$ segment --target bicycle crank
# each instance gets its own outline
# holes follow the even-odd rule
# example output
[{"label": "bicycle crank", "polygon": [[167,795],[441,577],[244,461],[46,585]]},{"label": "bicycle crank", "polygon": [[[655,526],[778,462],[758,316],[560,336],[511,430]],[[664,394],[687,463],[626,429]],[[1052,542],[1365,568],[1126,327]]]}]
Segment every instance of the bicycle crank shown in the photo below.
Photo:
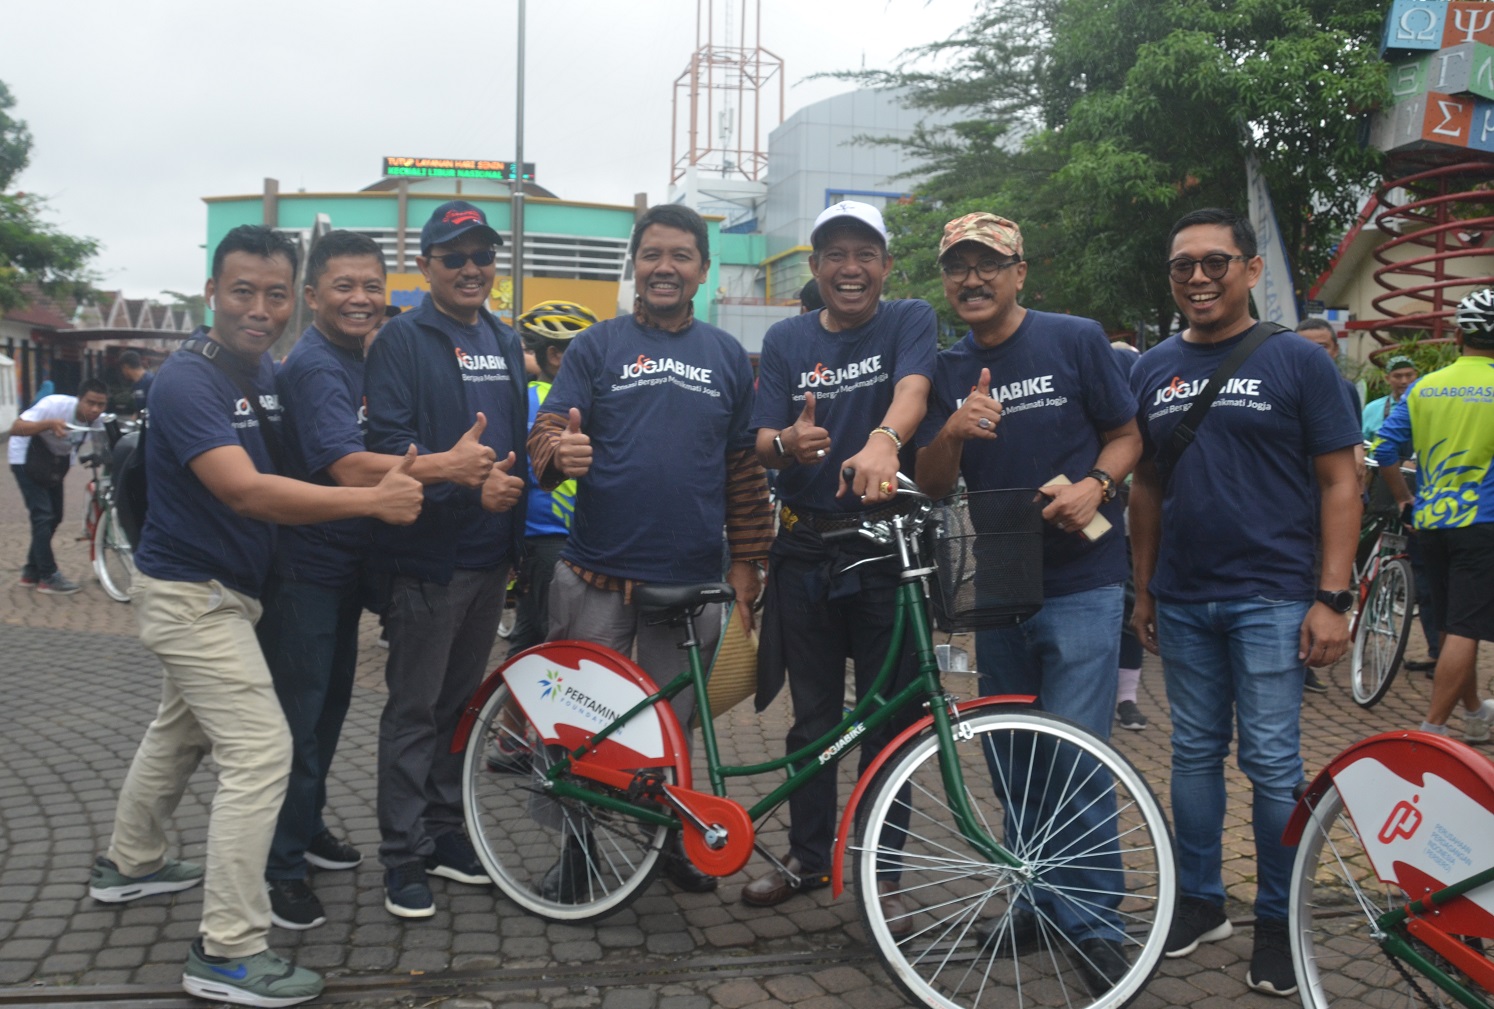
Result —
[{"label": "bicycle crank", "polygon": [[663,790],[665,799],[679,814],[682,822],[681,837],[685,853],[697,868],[710,875],[720,877],[731,875],[745,866],[754,851],[755,832],[750,817],[741,805],[729,799],[665,784]]}]

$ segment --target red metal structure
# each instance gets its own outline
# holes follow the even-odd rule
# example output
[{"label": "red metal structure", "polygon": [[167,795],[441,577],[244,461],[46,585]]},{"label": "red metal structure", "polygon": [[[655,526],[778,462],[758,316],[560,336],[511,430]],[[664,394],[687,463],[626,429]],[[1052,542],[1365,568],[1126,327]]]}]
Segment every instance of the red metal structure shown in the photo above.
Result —
[{"label": "red metal structure", "polygon": [[[697,0],[696,47],[687,66],[675,82],[672,112],[671,183],[680,181],[691,167],[718,177],[760,181],[768,168],[764,132],[784,119],[784,61],[761,46],[761,0],[741,0],[740,18],[733,18],[733,0],[724,0],[722,16],[717,18],[717,0]],[[777,82],[777,118],[763,124],[763,104],[772,83]],[[685,105],[685,120],[681,120],[681,105]]]},{"label": "red metal structure", "polygon": [[1426,330],[1435,341],[1451,336],[1457,302],[1471,290],[1494,284],[1494,275],[1449,268],[1463,261],[1491,255],[1487,244],[1494,233],[1494,161],[1470,159],[1478,152],[1458,151],[1459,161],[1430,165],[1425,151],[1416,156],[1391,154],[1395,172],[1408,172],[1383,184],[1370,211],[1380,232],[1393,236],[1375,249],[1374,283],[1385,291],[1371,300],[1381,318],[1351,322],[1349,328],[1369,332],[1383,345],[1392,346],[1415,330]]}]

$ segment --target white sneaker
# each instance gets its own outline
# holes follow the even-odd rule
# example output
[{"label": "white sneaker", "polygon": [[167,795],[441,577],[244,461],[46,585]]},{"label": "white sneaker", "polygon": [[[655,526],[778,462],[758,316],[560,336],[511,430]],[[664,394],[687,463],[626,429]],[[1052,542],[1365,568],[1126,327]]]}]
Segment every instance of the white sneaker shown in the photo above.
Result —
[{"label": "white sneaker", "polygon": [[1464,731],[1464,740],[1471,743],[1486,742],[1491,738],[1491,723],[1494,723],[1494,700],[1485,699],[1475,711],[1465,712]]}]

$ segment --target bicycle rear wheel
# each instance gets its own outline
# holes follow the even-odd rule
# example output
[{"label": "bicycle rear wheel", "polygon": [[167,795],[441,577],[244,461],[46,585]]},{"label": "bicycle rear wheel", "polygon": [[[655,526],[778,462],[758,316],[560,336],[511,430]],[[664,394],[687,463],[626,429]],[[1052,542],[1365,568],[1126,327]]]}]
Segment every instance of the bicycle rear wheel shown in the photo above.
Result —
[{"label": "bicycle rear wheel", "polygon": [[120,602],[130,603],[132,595],[132,584],[135,571],[132,548],[119,521],[116,510],[111,506],[101,514],[95,526],[93,548],[93,567],[101,586],[110,598]]},{"label": "bicycle rear wheel", "polygon": [[[1377,917],[1409,899],[1399,886],[1381,882],[1336,788],[1330,788],[1317,804],[1299,843],[1293,872],[1290,905],[1292,953],[1303,1005],[1309,1009],[1409,1009],[1426,1004],[1375,939]],[[1453,1006],[1458,1004],[1425,978],[1416,983],[1433,1006]]]},{"label": "bicycle rear wheel", "polygon": [[[1017,868],[993,863],[964,839],[943,782],[937,735],[932,729],[910,741],[885,767],[868,798],[853,857],[863,920],[889,974],[914,1001],[944,1009],[1063,1005],[1119,1009],[1141,992],[1160,962],[1177,895],[1175,855],[1163,811],[1142,777],[1125,758],[1075,724],[1034,711],[983,711],[968,716],[956,725],[955,746],[965,780],[965,799],[982,828],[1021,861]],[[1095,975],[1094,938],[1115,942],[1130,965],[1110,981]],[[890,919],[879,897],[878,881],[903,900],[909,913]]]},{"label": "bicycle rear wheel", "polygon": [[[560,748],[542,745],[504,684],[486,701],[468,736],[463,781],[463,796],[467,828],[478,855],[495,884],[517,904],[536,915],[557,922],[573,923],[600,919],[626,906],[648,885],[657,869],[668,830],[577,800],[552,798],[539,793]],[[571,775],[566,781],[619,797],[619,792]],[[673,780],[672,771],[664,770],[663,778]]]},{"label": "bicycle rear wheel", "polygon": [[1372,583],[1359,616],[1352,654],[1352,693],[1356,703],[1365,708],[1373,707],[1385,696],[1393,682],[1403,657],[1414,615],[1413,574],[1408,560],[1398,557],[1387,560]]}]

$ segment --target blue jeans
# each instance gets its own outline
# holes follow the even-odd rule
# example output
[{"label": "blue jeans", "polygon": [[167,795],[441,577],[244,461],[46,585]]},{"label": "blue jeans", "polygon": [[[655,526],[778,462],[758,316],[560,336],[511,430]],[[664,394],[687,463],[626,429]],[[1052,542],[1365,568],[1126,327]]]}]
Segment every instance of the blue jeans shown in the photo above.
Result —
[{"label": "blue jeans", "polygon": [[22,575],[40,580],[49,577],[58,570],[50,542],[63,517],[63,485],[50,488],[41,487],[27,475],[24,465],[12,463],[11,467],[29,515],[31,536],[27,558]]},{"label": "blue jeans", "polygon": [[356,665],[358,624],[362,612],[357,584],[341,589],[272,578],[263,596],[263,614],[256,631],[291,733],[293,755],[286,795],[278,820],[265,872],[266,879],[306,879],[307,870],[304,854],[307,844],[325,828],[322,814],[326,801],[326,780],[350,701]]},{"label": "blue jeans", "polygon": [[[1042,611],[1014,627],[978,632],[975,639],[981,694],[1016,693],[1036,695],[1039,708],[1081,724],[1102,739],[1108,740],[1116,701],[1118,659],[1124,596],[1120,583],[1046,599]],[[1021,767],[1002,766],[988,747],[987,758],[998,793],[1004,782],[1019,781],[1024,783],[1023,809],[1008,814],[1007,839],[1018,846],[1023,842],[1012,834],[1021,823],[1046,828],[1055,818],[1069,820],[1048,842],[1050,851],[1090,850],[1091,854],[1084,865],[1072,861],[1068,868],[1048,871],[1043,878],[1057,890],[1035,889],[1026,897],[1055,919],[1064,932],[1076,938],[1120,938],[1120,918],[1114,913],[1124,889],[1116,832],[1115,798],[1108,776],[1098,774],[1069,798],[1074,807],[1061,812],[1033,807],[1033,801],[1048,790],[1027,776],[1045,765],[1046,746],[1037,751],[1020,755]],[[1056,899],[1065,893],[1087,895],[1084,901]],[[1087,768],[1072,768],[1081,780]],[[1002,803],[1010,807],[1014,800],[1003,795]]]},{"label": "blue jeans", "polygon": [[1303,685],[1302,664],[1298,657],[1300,628],[1311,603],[1256,598],[1189,604],[1157,602],[1156,626],[1172,720],[1172,802],[1182,894],[1222,904],[1225,896],[1222,878],[1222,835],[1226,804],[1224,765],[1237,724],[1239,766],[1253,784],[1252,818],[1257,857],[1257,918],[1286,920],[1294,848],[1284,845],[1281,838],[1294,805],[1293,790],[1303,778],[1299,723]]}]

